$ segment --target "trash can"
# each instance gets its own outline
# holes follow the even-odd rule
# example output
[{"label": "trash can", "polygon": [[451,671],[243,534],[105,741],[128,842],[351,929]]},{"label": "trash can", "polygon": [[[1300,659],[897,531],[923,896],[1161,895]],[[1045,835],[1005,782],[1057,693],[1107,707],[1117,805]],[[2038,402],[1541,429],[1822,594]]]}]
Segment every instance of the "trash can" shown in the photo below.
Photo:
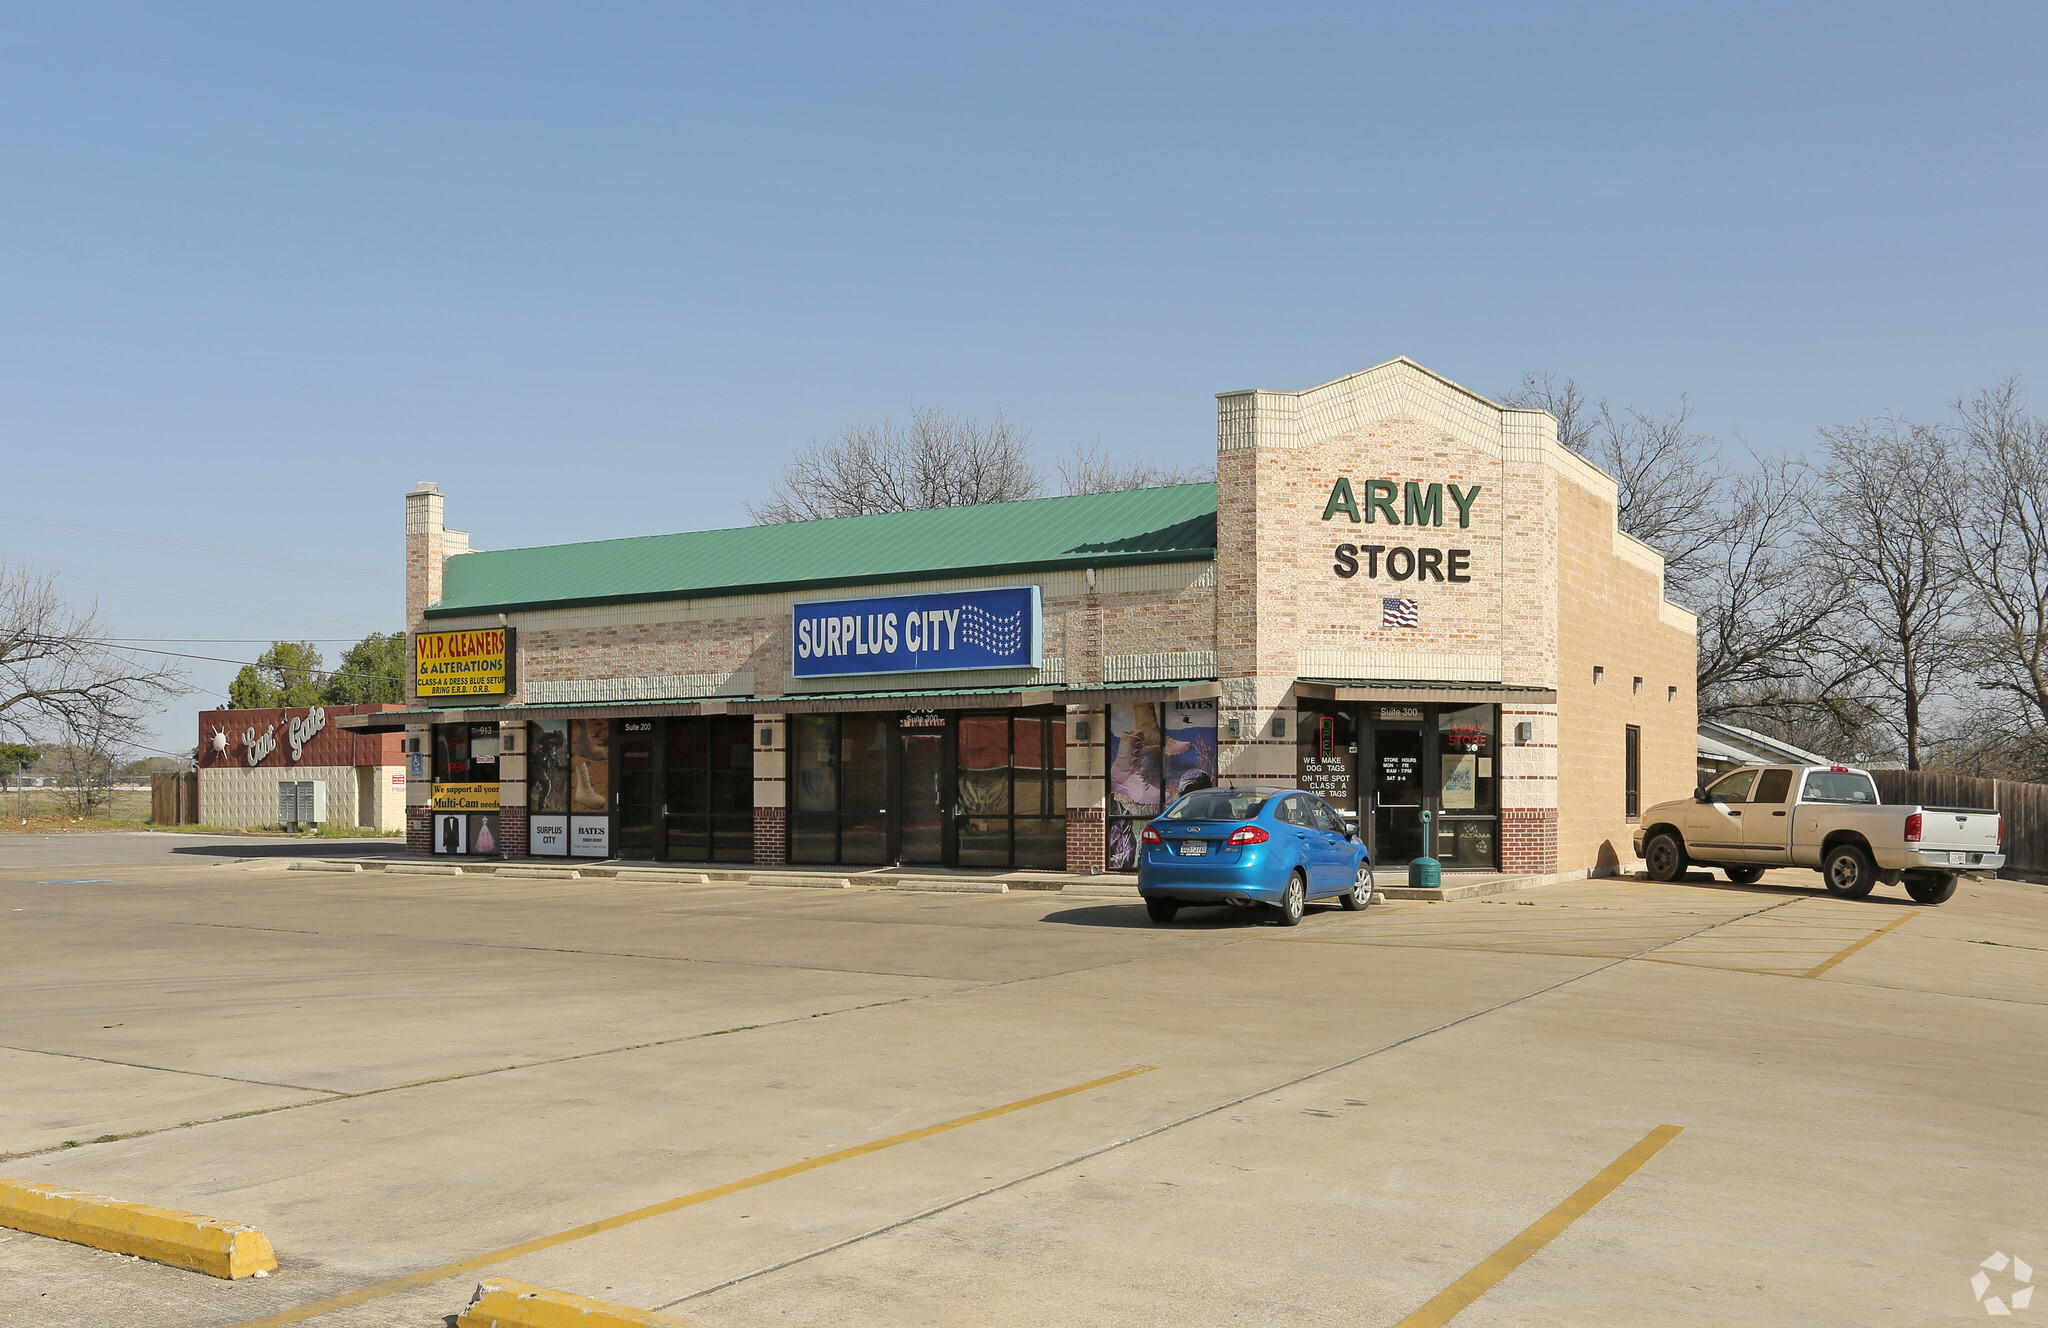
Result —
[{"label": "trash can", "polygon": [[1433,842],[1431,835],[1433,813],[1426,809],[1420,812],[1422,834],[1423,854],[1412,860],[1408,867],[1408,887],[1420,889],[1435,889],[1441,887],[1441,864],[1428,852]]}]

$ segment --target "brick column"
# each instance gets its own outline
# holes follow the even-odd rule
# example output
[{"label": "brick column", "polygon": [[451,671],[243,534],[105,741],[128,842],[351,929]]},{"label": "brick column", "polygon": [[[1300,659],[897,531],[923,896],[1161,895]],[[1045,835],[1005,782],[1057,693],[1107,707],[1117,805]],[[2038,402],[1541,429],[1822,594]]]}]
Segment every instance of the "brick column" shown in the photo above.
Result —
[{"label": "brick column", "polygon": [[500,755],[499,759],[500,799],[498,850],[509,857],[525,857],[530,853],[527,783],[528,725],[523,721],[499,721]]},{"label": "brick column", "polygon": [[1099,874],[1105,870],[1106,852],[1105,802],[1106,792],[1104,763],[1106,711],[1100,706],[1068,706],[1066,722],[1065,793],[1066,870],[1077,874]]},{"label": "brick column", "polygon": [[784,865],[787,861],[787,723],[785,717],[777,715],[757,715],[752,718],[754,747],[753,843],[755,864],[760,865]]}]

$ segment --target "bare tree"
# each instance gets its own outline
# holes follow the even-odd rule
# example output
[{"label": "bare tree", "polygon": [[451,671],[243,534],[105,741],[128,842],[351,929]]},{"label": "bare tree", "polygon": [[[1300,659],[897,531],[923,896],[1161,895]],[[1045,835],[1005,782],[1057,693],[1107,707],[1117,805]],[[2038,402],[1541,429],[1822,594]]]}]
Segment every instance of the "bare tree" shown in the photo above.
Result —
[{"label": "bare tree", "polygon": [[77,612],[59,591],[53,576],[0,565],[0,736],[39,737],[86,743],[104,751],[131,743],[154,708],[187,691],[183,675],[174,667],[144,662],[112,645],[95,611]]},{"label": "bare tree", "polygon": [[747,507],[757,525],[880,513],[1015,501],[1039,496],[1045,485],[1029,454],[1029,431],[1000,413],[986,425],[975,416],[951,414],[936,406],[918,409],[905,427],[891,421],[845,426],[829,440],[816,440],[790,460],[768,501]]},{"label": "bare tree", "polygon": [[1701,552],[1689,596],[1699,618],[1697,679],[1701,717],[1766,725],[1766,731],[1779,732],[1800,715],[1824,732],[1840,736],[1859,731],[1850,717],[1861,709],[1837,710],[1836,702],[1851,703],[1839,689],[1807,687],[1813,680],[1812,640],[1838,608],[1831,578],[1816,572],[1802,546],[1801,523],[1813,500],[1812,476],[1801,464],[1752,457],[1755,470],[1728,480],[1714,511],[1723,528],[1719,542]]},{"label": "bare tree", "polygon": [[2029,758],[2008,754],[2004,759],[2040,767],[2048,764],[2048,423],[2029,411],[2020,379],[2012,376],[1957,403],[1953,439],[1960,462],[1956,481],[1941,491],[1943,524],[1952,566],[1970,591],[1962,665],[1980,689],[1997,699],[1998,731],[2012,733],[2013,702],[2026,743],[2044,754]]},{"label": "bare tree", "polygon": [[1930,703],[1955,671],[1957,615],[1964,602],[1964,581],[1958,576],[1945,527],[1946,487],[1955,482],[1949,450],[1939,430],[1897,418],[1887,418],[1820,430],[1825,457],[1816,490],[1807,503],[1806,557],[1832,571],[1840,608],[1819,652],[1836,670],[1836,685],[1867,684],[1878,699],[1886,723],[1896,730],[1908,768],[1921,769]]},{"label": "bare tree", "polygon": [[1191,483],[1212,482],[1216,476],[1213,466],[1176,466],[1143,460],[1118,460],[1102,448],[1099,441],[1093,444],[1077,445],[1070,457],[1059,462],[1057,466],[1063,492],[1070,495],[1122,491]]},{"label": "bare tree", "polygon": [[1559,386],[1551,374],[1528,374],[1517,388],[1502,397],[1506,405],[1549,411],[1557,421],[1560,441],[1604,470],[1617,482],[1617,519],[1623,531],[1657,549],[1664,558],[1667,589],[1672,598],[1686,602],[1694,581],[1707,572],[1722,534],[1723,513],[1715,499],[1723,477],[1716,440],[1691,428],[1695,409],[1682,397],[1678,409],[1659,416],[1633,409],[1616,410],[1605,398],[1593,403],[1572,379]]}]

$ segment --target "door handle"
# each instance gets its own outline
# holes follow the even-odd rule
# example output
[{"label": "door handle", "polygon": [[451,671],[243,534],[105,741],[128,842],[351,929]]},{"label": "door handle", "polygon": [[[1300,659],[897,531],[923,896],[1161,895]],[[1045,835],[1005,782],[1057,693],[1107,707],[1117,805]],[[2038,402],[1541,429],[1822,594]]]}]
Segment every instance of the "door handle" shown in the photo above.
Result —
[{"label": "door handle", "polygon": [[1739,810],[1731,810],[1729,813],[1730,816],[1739,818],[1742,814]]},{"label": "door handle", "polygon": [[1775,816],[1782,817],[1788,814],[1785,810],[1778,810],[1771,813]]}]

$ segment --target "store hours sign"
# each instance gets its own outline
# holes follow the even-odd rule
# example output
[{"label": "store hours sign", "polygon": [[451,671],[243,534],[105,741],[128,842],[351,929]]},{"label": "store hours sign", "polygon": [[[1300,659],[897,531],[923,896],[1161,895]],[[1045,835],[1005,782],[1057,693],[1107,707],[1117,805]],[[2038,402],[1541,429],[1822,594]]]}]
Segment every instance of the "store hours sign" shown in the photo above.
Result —
[{"label": "store hours sign", "polygon": [[792,610],[792,673],[798,678],[999,668],[1037,668],[1041,666],[1042,614],[1040,591],[1037,585],[796,604]]}]

